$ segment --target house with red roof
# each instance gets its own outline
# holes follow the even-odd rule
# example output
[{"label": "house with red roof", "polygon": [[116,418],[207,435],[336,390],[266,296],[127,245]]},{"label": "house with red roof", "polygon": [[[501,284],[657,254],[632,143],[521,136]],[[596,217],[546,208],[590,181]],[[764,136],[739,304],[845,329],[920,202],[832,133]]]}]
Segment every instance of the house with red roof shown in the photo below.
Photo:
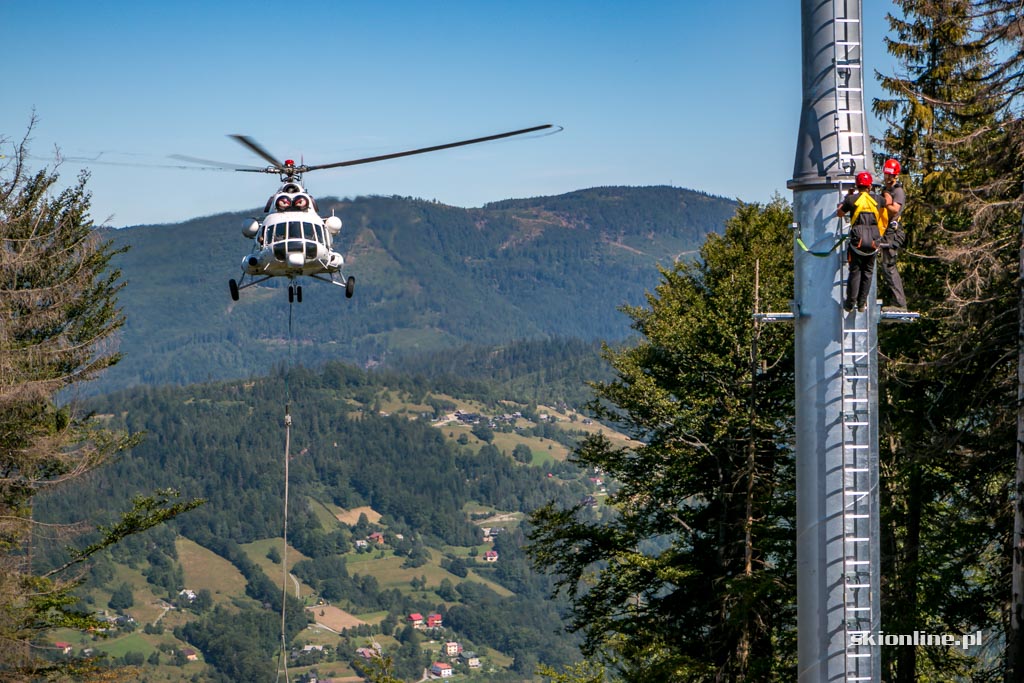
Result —
[{"label": "house with red roof", "polygon": [[433,675],[445,678],[453,676],[454,671],[451,665],[443,662],[434,662],[431,667],[430,671]]}]

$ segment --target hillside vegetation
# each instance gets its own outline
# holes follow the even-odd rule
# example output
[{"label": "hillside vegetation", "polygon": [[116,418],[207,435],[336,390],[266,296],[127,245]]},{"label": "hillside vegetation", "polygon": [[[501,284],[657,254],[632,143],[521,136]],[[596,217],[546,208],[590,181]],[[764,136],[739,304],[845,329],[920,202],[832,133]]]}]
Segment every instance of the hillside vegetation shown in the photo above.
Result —
[{"label": "hillside vegetation", "polygon": [[[167,528],[125,542],[98,563],[83,593],[85,607],[104,611],[111,620],[132,618],[129,626],[119,622],[108,641],[73,640],[74,649],[92,648],[117,662],[145,659],[144,669],[176,681],[202,669],[203,662],[226,680],[257,680],[270,671],[278,651],[283,560],[289,566],[289,636],[295,636],[294,661],[350,676],[356,648],[382,642],[404,676],[413,676],[441,654],[426,640],[457,641],[481,656],[489,669],[484,681],[532,674],[539,661],[560,667],[579,657],[575,638],[563,633],[557,603],[550,602],[551,580],[534,573],[524,555],[521,522],[530,511],[552,499],[571,506],[589,499],[595,513],[604,494],[598,478],[563,461],[568,452],[586,434],[601,431],[625,446],[628,440],[556,401],[550,407],[518,396],[512,386],[469,376],[462,384],[426,382],[421,376],[366,371],[334,362],[315,372],[299,368],[251,381],[222,382],[186,387],[139,387],[92,400],[90,406],[105,425],[148,435],[144,441],[98,476],[45,500],[38,513],[48,519],[105,521],[105,514],[138,492],[165,485],[208,501]],[[524,368],[499,371],[510,378],[542,369],[557,385],[573,368],[542,364],[543,342],[492,355],[520,358]],[[288,548],[284,549],[284,406],[292,416]],[[404,632],[411,613],[443,615],[443,629]],[[328,646],[313,662],[299,653],[304,645]],[[191,649],[202,662],[190,662],[177,654]],[[499,562],[483,561],[490,549],[499,553]]]},{"label": "hillside vegetation", "polygon": [[471,210],[411,198],[366,197],[349,200],[321,199],[321,214],[336,213],[345,223],[336,246],[346,256],[346,273],[358,279],[354,299],[346,300],[339,289],[311,280],[303,280],[304,302],[289,312],[283,281],[273,281],[246,290],[237,304],[228,297],[227,280],[239,277],[239,264],[252,245],[240,235],[240,225],[253,213],[228,213],[171,225],[133,227],[109,232],[116,246],[132,247],[114,261],[130,284],[119,296],[127,318],[119,342],[125,359],[88,390],[94,393],[137,384],[189,383],[265,374],[283,359],[290,334],[301,343],[296,360],[309,366],[333,359],[361,364],[389,364],[404,356],[465,346],[507,344],[510,340],[564,338],[619,340],[629,334],[628,320],[617,311],[622,304],[639,304],[657,281],[656,264],[671,265],[680,255],[695,252],[709,232],[718,232],[736,207],[733,201],[672,187],[605,187],[551,197],[500,202]]}]

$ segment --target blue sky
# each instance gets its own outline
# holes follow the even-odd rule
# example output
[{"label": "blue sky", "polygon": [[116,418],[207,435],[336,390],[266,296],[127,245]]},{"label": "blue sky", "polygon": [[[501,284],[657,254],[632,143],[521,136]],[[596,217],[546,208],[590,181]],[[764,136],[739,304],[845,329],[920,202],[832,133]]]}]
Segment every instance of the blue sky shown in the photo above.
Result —
[{"label": "blue sky", "polygon": [[[20,140],[34,108],[39,120],[32,137],[32,153],[43,157],[58,145],[65,155],[96,155],[141,166],[92,165],[93,218],[114,226],[167,222],[259,207],[277,186],[276,178],[257,174],[161,169],[172,153],[258,166],[260,160],[225,136],[234,132],[251,135],[277,156],[319,164],[437,144],[547,123],[565,126],[559,135],[499,142],[305,176],[307,188],[317,196],[402,195],[471,207],[506,198],[558,194],[592,186],[670,184],[748,201],[767,202],[776,191],[788,197],[785,185],[792,172],[800,104],[800,5],[799,1],[669,2],[359,2],[316,0],[292,3],[259,1],[46,0],[0,3],[16,80],[0,109],[0,135]],[[864,0],[867,73],[893,69],[881,43],[889,0]],[[72,179],[79,166],[67,163],[60,173]]]}]

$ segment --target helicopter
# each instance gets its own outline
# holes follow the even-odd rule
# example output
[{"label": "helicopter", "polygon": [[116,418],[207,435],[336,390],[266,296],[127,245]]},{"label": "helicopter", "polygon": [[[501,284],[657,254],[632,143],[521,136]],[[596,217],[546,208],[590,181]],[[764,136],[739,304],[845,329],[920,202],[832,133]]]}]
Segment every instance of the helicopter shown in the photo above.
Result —
[{"label": "helicopter", "polygon": [[[308,193],[302,183],[303,174],[313,171],[370,163],[544,131],[557,132],[562,129],[551,123],[513,131],[406,151],[333,163],[315,165],[297,164],[291,158],[282,162],[249,136],[236,134],[229,136],[270,164],[265,167],[235,167],[235,171],[277,174],[282,185],[266,202],[262,221],[255,218],[247,219],[242,228],[243,236],[253,240],[252,251],[241,260],[242,277],[229,280],[229,292],[233,301],[238,301],[240,291],[275,277],[287,277],[290,281],[305,276],[344,288],[346,298],[352,298],[356,279],[341,272],[345,263],[343,255],[333,248],[333,241],[341,231],[342,221],[336,216],[320,217],[314,197]],[[289,303],[302,301],[302,286],[290,283],[288,289]],[[210,160],[174,155],[178,159],[209,164]]]}]

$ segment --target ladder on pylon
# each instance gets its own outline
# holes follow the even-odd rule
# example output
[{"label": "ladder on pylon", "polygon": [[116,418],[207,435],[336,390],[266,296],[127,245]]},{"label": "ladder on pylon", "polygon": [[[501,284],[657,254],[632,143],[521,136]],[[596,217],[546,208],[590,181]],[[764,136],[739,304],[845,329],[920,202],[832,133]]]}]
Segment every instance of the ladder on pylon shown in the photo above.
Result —
[{"label": "ladder on pylon", "polygon": [[[870,345],[871,313],[852,313],[842,317],[842,340],[841,373],[842,394],[843,596],[845,682],[872,681],[875,667],[870,636],[877,620],[878,607],[875,594],[877,559],[871,555],[877,544],[873,538],[876,514],[871,440],[876,432],[872,428],[871,363],[872,355]],[[849,177],[873,167],[866,130],[863,79],[861,1],[857,0],[833,0],[834,98],[835,169],[838,177]],[[839,191],[842,198],[844,187],[840,179]]]},{"label": "ladder on pylon", "polygon": [[874,482],[872,474],[872,421],[870,323],[867,313],[852,313],[843,317],[841,364],[842,408],[843,554],[843,608],[845,639],[845,681],[871,681],[873,668],[871,638],[877,606],[874,602],[873,575],[876,559],[872,557],[874,520],[876,516]]},{"label": "ladder on pylon", "polygon": [[861,0],[833,0],[833,39],[835,52],[833,68],[835,100],[834,125],[837,152],[835,160],[836,170],[840,175],[853,175],[860,170],[865,170],[873,167],[869,154],[869,143],[864,122],[865,112],[863,78]]},{"label": "ladder on pylon", "polygon": [[[843,612],[845,671],[845,681],[871,681],[873,668],[870,636],[878,606],[873,604],[873,587],[876,581],[871,572],[876,559],[871,557],[875,511],[871,456],[871,383],[870,314],[853,313],[843,316],[842,344],[843,496]],[[834,83],[836,100],[835,121],[837,175],[848,177],[872,167],[864,115],[864,92],[860,0],[833,0]],[[840,180],[840,197],[845,188]]]}]

